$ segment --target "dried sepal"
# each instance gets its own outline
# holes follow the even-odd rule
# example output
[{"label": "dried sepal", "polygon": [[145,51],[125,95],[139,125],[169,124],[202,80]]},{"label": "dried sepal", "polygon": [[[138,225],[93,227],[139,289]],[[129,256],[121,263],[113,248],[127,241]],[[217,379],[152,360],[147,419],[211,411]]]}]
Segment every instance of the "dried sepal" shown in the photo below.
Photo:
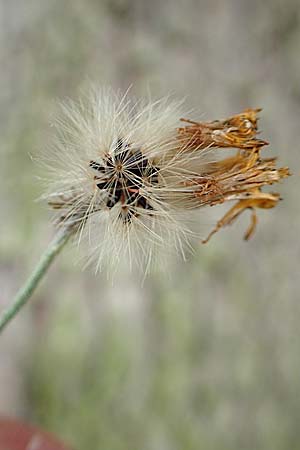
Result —
[{"label": "dried sepal", "polygon": [[256,109],[247,109],[241,113],[233,116],[228,119],[221,121],[217,120],[210,122],[197,122],[186,119],[181,119],[184,123],[190,124],[178,129],[179,136],[188,148],[194,148],[201,149],[209,147],[225,147],[245,149],[251,150],[255,147],[259,148],[267,144],[267,142],[256,138],[257,130],[257,113],[262,110],[258,108]]},{"label": "dried sepal", "polygon": [[258,191],[251,194],[248,194],[248,198],[239,201],[226,213],[209,234],[207,238],[202,241],[202,243],[207,243],[214,234],[226,225],[230,225],[239,217],[241,213],[248,209],[251,210],[251,222],[247,230],[244,235],[244,239],[247,240],[252,236],[255,230],[257,222],[257,215],[255,209],[258,208],[268,209],[269,208],[273,208],[277,203],[280,198],[278,193],[265,193]]},{"label": "dried sepal", "polygon": [[189,125],[178,129],[179,137],[185,149],[200,150],[208,147],[219,148],[239,148],[236,155],[222,159],[216,162],[208,163],[205,172],[189,181],[184,183],[185,186],[193,186],[193,194],[199,202],[199,206],[220,204],[226,201],[238,201],[218,222],[207,238],[202,241],[204,243],[208,242],[212,235],[225,226],[233,223],[240,215],[244,211],[248,209],[252,212],[250,225],[244,236],[247,241],[254,233],[257,222],[256,208],[268,209],[275,207],[280,198],[278,193],[262,192],[262,187],[271,185],[290,175],[288,167],[276,168],[276,158],[261,158],[260,153],[267,142],[257,139],[257,114],[261,109],[249,109],[226,120],[201,123],[184,119]]}]

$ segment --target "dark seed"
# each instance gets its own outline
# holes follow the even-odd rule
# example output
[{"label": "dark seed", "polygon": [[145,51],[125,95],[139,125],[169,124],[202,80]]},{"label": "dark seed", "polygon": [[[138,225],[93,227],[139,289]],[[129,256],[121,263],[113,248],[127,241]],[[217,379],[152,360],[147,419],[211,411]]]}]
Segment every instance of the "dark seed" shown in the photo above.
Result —
[{"label": "dark seed", "polygon": [[105,167],[102,165],[94,161],[90,161],[89,166],[94,169],[103,173],[105,173]]}]

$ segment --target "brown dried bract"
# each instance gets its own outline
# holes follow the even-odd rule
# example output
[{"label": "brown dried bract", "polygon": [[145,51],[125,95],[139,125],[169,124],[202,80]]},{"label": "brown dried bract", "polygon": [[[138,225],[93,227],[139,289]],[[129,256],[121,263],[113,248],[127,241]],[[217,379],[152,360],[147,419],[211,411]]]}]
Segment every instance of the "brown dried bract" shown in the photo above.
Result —
[{"label": "brown dried bract", "polygon": [[207,243],[211,236],[224,226],[231,224],[247,209],[252,210],[251,223],[244,236],[246,240],[250,238],[255,230],[257,221],[256,208],[268,209],[275,207],[280,198],[279,194],[263,192],[261,188],[273,184],[290,175],[288,167],[276,168],[276,158],[261,158],[260,151],[268,143],[257,138],[257,114],[261,109],[248,109],[243,112],[223,121],[203,122],[194,122],[183,118],[187,125],[178,129],[179,137],[182,141],[185,151],[192,151],[204,149],[208,147],[219,148],[237,148],[239,152],[234,156],[228,157],[212,163],[207,164],[205,173],[184,184],[194,187],[194,195],[197,199],[199,206],[220,204],[230,200],[237,201],[234,205],[217,224],[203,243]]},{"label": "brown dried bract", "polygon": [[254,147],[258,148],[267,144],[267,142],[256,138],[257,130],[257,113],[262,109],[246,109],[245,111],[222,121],[217,120],[210,122],[195,122],[188,119],[180,119],[184,122],[190,124],[178,129],[179,135],[187,147],[191,146],[195,148],[201,149],[209,147],[226,147],[252,150]]}]

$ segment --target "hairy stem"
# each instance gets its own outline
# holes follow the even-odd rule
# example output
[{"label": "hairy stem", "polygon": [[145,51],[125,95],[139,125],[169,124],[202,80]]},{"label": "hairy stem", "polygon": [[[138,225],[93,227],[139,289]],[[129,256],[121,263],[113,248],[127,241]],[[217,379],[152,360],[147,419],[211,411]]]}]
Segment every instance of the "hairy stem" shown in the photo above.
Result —
[{"label": "hairy stem", "polygon": [[62,249],[67,242],[70,236],[72,235],[74,228],[70,227],[65,227],[60,229],[40,259],[37,265],[23,286],[18,292],[10,304],[0,317],[0,334],[6,326],[16,315],[27,302],[30,298],[40,281],[47,271],[55,257]]}]

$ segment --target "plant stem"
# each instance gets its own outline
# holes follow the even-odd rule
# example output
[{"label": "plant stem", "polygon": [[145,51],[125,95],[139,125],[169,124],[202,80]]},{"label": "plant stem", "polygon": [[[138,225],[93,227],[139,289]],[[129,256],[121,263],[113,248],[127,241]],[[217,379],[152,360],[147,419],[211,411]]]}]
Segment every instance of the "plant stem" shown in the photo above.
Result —
[{"label": "plant stem", "polygon": [[12,302],[0,317],[0,334],[5,327],[16,315],[23,306],[27,303],[40,281],[47,271],[55,257],[62,249],[75,229],[70,226],[60,229],[40,259],[37,265],[23,286],[18,292]]}]

